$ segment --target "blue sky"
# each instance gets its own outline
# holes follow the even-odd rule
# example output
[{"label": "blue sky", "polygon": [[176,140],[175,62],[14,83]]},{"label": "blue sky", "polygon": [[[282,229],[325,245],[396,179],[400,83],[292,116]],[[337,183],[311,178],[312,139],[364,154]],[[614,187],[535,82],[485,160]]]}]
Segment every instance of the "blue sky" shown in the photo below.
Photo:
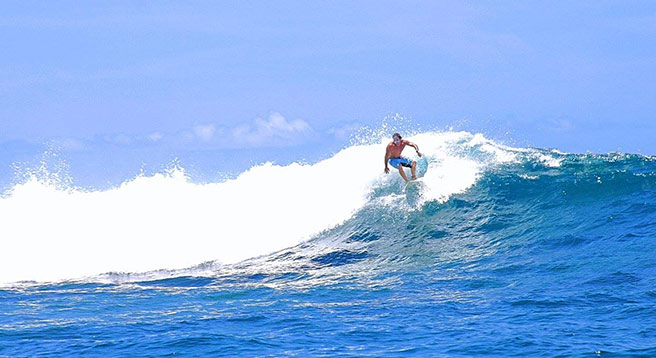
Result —
[{"label": "blue sky", "polygon": [[154,151],[174,155],[181,153],[241,149],[245,152],[273,147],[288,156],[299,148],[334,147],[343,142],[353,128],[363,125],[378,126],[384,118],[397,113],[427,128],[456,127],[473,131],[481,131],[521,146],[552,147],[574,152],[622,151],[656,155],[656,1],[509,2],[487,1],[233,1],[63,1],[59,2],[5,1],[0,5],[0,42],[3,48],[0,58],[0,144],[6,162],[35,151],[45,142],[56,143],[65,152],[83,153],[133,149],[145,156]]}]

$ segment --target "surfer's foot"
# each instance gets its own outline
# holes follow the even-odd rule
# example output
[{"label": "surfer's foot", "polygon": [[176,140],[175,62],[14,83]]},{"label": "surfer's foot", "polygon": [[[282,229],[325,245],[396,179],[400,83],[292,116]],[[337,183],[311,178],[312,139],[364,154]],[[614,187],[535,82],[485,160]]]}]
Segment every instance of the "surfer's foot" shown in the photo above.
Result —
[{"label": "surfer's foot", "polygon": [[412,175],[411,179],[414,180],[418,179],[417,178],[416,175]]}]

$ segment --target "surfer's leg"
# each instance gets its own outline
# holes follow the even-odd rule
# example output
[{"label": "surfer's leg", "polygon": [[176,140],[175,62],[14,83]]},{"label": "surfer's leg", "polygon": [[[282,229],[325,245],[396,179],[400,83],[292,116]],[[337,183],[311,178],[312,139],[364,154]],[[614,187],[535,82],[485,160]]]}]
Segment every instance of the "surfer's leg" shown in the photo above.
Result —
[{"label": "surfer's leg", "polygon": [[413,161],[411,165],[412,180],[416,180],[417,179],[416,174],[416,166],[417,162],[415,161]]},{"label": "surfer's leg", "polygon": [[407,184],[409,181],[405,173],[402,165],[399,165],[398,167],[400,175],[404,179]]}]

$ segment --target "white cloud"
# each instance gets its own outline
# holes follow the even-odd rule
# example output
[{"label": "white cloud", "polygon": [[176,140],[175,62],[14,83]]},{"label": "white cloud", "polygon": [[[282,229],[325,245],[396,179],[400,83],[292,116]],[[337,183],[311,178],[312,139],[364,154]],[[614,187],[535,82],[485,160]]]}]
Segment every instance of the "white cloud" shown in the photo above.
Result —
[{"label": "white cloud", "polygon": [[337,127],[333,127],[327,130],[327,134],[331,134],[337,138],[337,139],[342,140],[349,139],[352,134],[356,133],[359,129],[363,127],[363,125],[356,123],[350,123]]},{"label": "white cloud", "polygon": [[132,139],[127,135],[122,133],[117,135],[113,138],[113,142],[124,145],[129,145],[132,141]]},{"label": "white cloud", "polygon": [[216,127],[212,124],[207,124],[209,125],[197,125],[193,127],[193,131],[196,136],[197,137],[203,141],[207,142],[210,141],[213,137],[216,131]]},{"label": "white cloud", "polygon": [[163,134],[157,131],[146,136],[147,138],[153,142],[157,142],[163,138],[164,136]]},{"label": "white cloud", "polygon": [[133,141],[131,137],[126,134],[122,133],[118,133],[120,134],[106,134],[102,135],[102,141],[103,141],[108,144],[119,145],[130,145]]},{"label": "white cloud", "polygon": [[268,120],[256,119],[254,125],[246,125],[237,127],[232,130],[233,139],[237,145],[260,146],[275,146],[297,144],[315,136],[315,132],[308,123],[302,120],[287,121],[280,113],[275,112],[270,115]]},{"label": "white cloud", "polygon": [[49,141],[49,145],[54,148],[66,151],[76,151],[85,150],[88,146],[81,140],[73,138],[55,138]]},{"label": "white cloud", "polygon": [[[248,124],[227,127],[214,123],[199,124],[182,129],[177,132],[167,132],[156,130],[141,134],[109,133],[96,135],[87,145],[95,145],[141,146],[148,145],[169,146],[173,148],[195,148],[210,149],[233,148],[259,148],[289,146],[303,144],[319,136],[305,120],[288,120],[279,113],[275,112],[265,119],[258,118]],[[85,145],[85,141],[69,138],[55,138],[51,142],[66,150],[82,150]]]}]

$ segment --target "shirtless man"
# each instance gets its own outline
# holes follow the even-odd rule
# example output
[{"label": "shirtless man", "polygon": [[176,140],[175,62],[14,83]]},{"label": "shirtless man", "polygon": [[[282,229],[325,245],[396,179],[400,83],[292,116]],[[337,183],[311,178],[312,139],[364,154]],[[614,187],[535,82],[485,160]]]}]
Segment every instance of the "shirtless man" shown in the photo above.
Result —
[{"label": "shirtless man", "polygon": [[404,171],[403,167],[411,167],[412,180],[416,180],[416,161],[411,161],[406,158],[400,156],[405,146],[410,146],[414,148],[419,158],[423,155],[418,151],[418,147],[416,144],[412,143],[407,140],[402,140],[400,133],[393,133],[393,141],[387,145],[385,157],[385,173],[389,173],[388,161],[394,168],[397,168],[402,178],[403,178],[407,184],[409,181]]}]

